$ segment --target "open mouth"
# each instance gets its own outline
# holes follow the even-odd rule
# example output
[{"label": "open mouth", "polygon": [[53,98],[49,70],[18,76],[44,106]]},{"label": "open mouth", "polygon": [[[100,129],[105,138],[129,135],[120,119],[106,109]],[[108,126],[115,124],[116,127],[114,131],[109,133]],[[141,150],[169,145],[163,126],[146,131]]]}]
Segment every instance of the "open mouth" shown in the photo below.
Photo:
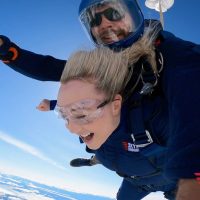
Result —
[{"label": "open mouth", "polygon": [[90,133],[81,135],[80,134],[81,140],[82,138],[83,142],[87,143],[91,141],[94,135],[94,133]]},{"label": "open mouth", "polygon": [[114,42],[119,40],[117,35],[118,34],[111,30],[107,30],[103,32],[103,34],[102,32],[100,36],[101,40],[108,43],[109,42]]}]

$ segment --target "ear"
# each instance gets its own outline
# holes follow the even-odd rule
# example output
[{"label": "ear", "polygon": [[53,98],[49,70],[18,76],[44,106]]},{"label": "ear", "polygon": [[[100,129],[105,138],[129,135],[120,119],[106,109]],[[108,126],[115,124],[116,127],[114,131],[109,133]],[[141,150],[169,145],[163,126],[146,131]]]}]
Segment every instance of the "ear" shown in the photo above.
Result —
[{"label": "ear", "polygon": [[115,95],[115,96],[112,102],[112,111],[114,116],[120,115],[121,111],[122,100],[122,96],[119,94]]}]

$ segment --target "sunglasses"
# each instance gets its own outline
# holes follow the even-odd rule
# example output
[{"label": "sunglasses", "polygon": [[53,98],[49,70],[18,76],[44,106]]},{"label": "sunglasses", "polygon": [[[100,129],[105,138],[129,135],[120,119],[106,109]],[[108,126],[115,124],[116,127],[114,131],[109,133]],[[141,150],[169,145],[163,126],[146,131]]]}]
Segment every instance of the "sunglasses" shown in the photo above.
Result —
[{"label": "sunglasses", "polygon": [[105,18],[106,17],[107,20],[112,21],[118,21],[122,19],[123,18],[124,18],[125,13],[121,11],[121,12],[113,8],[107,8],[109,9],[105,9],[104,11],[96,13],[95,14],[92,18],[90,22],[90,27],[94,27],[99,26],[102,22],[102,16],[103,14]]},{"label": "sunglasses", "polygon": [[102,107],[103,107],[110,102],[107,100],[105,100],[101,103],[99,103],[99,101],[92,99],[87,99],[73,104],[69,106],[63,107],[61,107],[57,105],[55,109],[56,114],[61,118],[65,120],[67,124],[71,121],[77,124],[85,124],[89,123],[102,116],[103,111]]}]

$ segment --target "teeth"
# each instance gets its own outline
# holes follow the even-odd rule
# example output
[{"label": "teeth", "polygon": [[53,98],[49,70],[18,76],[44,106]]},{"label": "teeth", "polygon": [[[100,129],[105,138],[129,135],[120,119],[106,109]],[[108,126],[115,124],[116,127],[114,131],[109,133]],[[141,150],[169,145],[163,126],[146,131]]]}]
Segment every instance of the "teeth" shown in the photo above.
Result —
[{"label": "teeth", "polygon": [[81,134],[81,137],[86,137],[90,135],[90,133],[84,133],[86,134]]}]

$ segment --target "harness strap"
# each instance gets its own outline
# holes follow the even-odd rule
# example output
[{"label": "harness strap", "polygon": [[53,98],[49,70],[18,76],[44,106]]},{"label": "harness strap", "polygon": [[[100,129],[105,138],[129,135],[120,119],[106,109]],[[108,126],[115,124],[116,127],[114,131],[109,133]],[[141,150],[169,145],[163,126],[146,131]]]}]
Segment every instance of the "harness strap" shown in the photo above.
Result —
[{"label": "harness strap", "polygon": [[[147,130],[145,127],[145,120],[143,114],[142,105],[142,101],[143,95],[142,95],[138,93],[136,94],[135,94],[128,104],[130,105],[129,114],[129,122],[128,120],[129,132],[131,133],[131,137],[135,146],[139,148],[143,148],[150,145],[152,146],[147,148],[149,149],[146,151],[145,150],[141,151],[142,154],[146,156],[150,156],[152,153],[154,156],[155,152],[161,151],[165,148],[159,144],[154,141],[153,136],[150,130]],[[133,101],[138,103],[133,103],[134,106],[131,106]]]},{"label": "harness strap", "polygon": [[[137,102],[136,104],[134,103],[134,105],[139,105],[134,107],[130,106],[129,116],[128,120],[129,118],[128,124],[131,135],[131,137],[135,146],[138,148],[142,148],[149,145],[153,143],[153,140],[149,132],[150,131],[145,130],[145,128],[143,118],[143,114],[141,108],[142,95],[139,94],[134,96],[134,102]],[[129,105],[132,105],[132,102],[129,102]]]},{"label": "harness strap", "polygon": [[[142,178],[149,178],[161,174],[162,172],[161,166],[156,166],[155,161],[155,156],[158,152],[161,153],[165,151],[165,147],[158,144],[154,141],[152,136],[150,132],[149,131],[145,129],[144,118],[142,110],[142,101],[143,95],[142,95],[138,93],[133,97],[132,101],[128,102],[128,105],[130,105],[129,114],[129,119],[128,123],[129,129],[129,133],[130,133],[136,148],[140,149],[139,153],[146,157],[153,166],[155,167],[155,171],[152,173],[148,174],[144,176],[128,176],[124,174],[117,172],[119,176],[133,180],[138,180]],[[136,103],[131,104],[133,103],[132,102],[138,102]]]}]

